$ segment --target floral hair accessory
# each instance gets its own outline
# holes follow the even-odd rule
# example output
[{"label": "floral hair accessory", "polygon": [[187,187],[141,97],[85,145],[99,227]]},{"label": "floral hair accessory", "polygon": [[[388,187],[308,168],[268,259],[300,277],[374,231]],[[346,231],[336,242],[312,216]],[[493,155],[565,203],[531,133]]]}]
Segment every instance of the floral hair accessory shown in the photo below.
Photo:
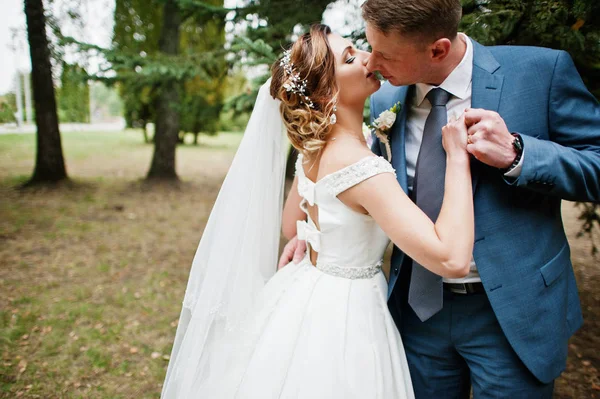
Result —
[{"label": "floral hair accessory", "polygon": [[301,79],[299,74],[294,71],[294,65],[291,61],[291,50],[284,50],[284,54],[280,62],[280,66],[284,67],[284,70],[289,77],[289,82],[284,84],[283,86],[288,93],[294,93],[300,96],[301,100],[301,103],[305,104],[314,109],[314,105],[310,98],[306,94],[306,90],[307,84],[306,79]]}]

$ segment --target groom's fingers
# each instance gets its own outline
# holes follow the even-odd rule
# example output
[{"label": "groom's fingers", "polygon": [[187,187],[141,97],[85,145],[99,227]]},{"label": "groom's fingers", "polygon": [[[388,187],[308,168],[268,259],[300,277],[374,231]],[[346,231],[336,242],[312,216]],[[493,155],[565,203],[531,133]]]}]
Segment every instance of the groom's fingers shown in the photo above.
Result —
[{"label": "groom's fingers", "polygon": [[296,248],[294,252],[293,262],[295,263],[299,263],[305,256],[307,247],[306,242],[306,241],[299,240],[298,239]]},{"label": "groom's fingers", "polygon": [[296,248],[295,243],[298,241],[294,238],[289,242],[285,246],[279,261],[278,266],[278,270],[280,269],[289,263],[292,259],[294,255],[294,252]]},{"label": "groom's fingers", "polygon": [[484,136],[491,131],[488,123],[485,121],[481,121],[477,123],[468,127],[467,134],[471,136]]},{"label": "groom's fingers", "polygon": [[278,270],[282,268],[289,263],[291,257],[289,253],[284,250],[279,260],[279,262],[277,268]]},{"label": "groom's fingers", "polygon": [[469,126],[473,125],[479,122],[486,117],[489,116],[490,111],[489,111],[482,109],[477,109],[467,108],[464,113],[466,126]]},{"label": "groom's fingers", "polygon": [[287,243],[282,252],[277,268],[278,270],[290,263],[292,260],[295,264],[299,262],[304,258],[306,251],[307,247],[305,241],[298,240],[297,237],[295,237]]}]

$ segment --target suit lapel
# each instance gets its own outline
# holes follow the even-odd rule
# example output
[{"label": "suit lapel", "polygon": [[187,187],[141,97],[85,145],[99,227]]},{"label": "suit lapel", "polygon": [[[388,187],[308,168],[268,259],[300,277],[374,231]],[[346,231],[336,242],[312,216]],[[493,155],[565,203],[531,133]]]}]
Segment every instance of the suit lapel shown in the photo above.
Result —
[{"label": "suit lapel", "polygon": [[393,102],[390,105],[390,107],[399,101],[401,105],[401,109],[396,121],[393,126],[390,133],[390,141],[392,153],[392,164],[396,172],[398,182],[406,193],[408,193],[406,163],[405,141],[406,123],[408,111],[408,100],[412,91],[413,86],[405,86],[400,88],[399,88]]},{"label": "suit lapel", "polygon": [[[479,108],[488,110],[498,112],[504,79],[503,75],[497,72],[500,67],[500,65],[487,48],[472,40],[474,53],[473,58],[472,93],[472,97],[471,104],[472,108]],[[482,164],[477,161],[473,161],[472,166],[473,194],[475,193],[479,180]]]},{"label": "suit lapel", "polygon": [[[403,86],[396,92],[390,107],[395,103],[400,102],[401,106],[400,112],[390,132],[390,144],[393,156],[392,159],[392,165],[396,172],[397,180],[404,191],[408,195],[407,171],[405,146],[406,126],[409,105],[408,102],[415,86]],[[402,262],[404,255],[398,248],[394,246],[394,255],[392,257],[392,268],[399,267]],[[388,286],[388,292],[387,299],[389,300],[398,277],[396,274],[390,272],[390,282]]]}]

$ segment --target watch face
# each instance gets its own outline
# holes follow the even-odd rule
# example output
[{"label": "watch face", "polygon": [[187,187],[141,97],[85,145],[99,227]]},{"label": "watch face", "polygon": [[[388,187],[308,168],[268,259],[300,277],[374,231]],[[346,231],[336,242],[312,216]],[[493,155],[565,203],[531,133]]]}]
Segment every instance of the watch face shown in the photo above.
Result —
[{"label": "watch face", "polygon": [[520,152],[524,149],[523,148],[520,137],[516,136],[513,142],[513,145],[516,150]]}]

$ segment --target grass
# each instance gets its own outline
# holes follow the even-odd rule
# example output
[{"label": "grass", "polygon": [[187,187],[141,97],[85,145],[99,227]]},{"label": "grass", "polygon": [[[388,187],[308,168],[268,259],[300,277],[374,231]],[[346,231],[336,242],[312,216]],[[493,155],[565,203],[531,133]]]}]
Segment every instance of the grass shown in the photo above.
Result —
[{"label": "grass", "polygon": [[[67,167],[73,183],[51,188],[18,190],[14,187],[28,178],[33,169],[36,135],[0,135],[0,342],[2,353],[0,364],[0,398],[158,398],[164,378],[190,265],[211,208],[241,137],[230,133],[201,139],[201,145],[178,147],[177,167],[182,183],[175,185],[142,183],[152,157],[152,146],[144,143],[140,132],[126,131],[119,133],[66,133],[62,135]],[[571,341],[568,369],[557,382],[557,398],[599,398],[600,341],[598,337],[600,302],[600,269],[589,253],[589,242],[574,239],[578,228],[577,211],[568,203],[563,210],[572,248],[572,255],[580,287],[586,325]]]},{"label": "grass", "polygon": [[[149,167],[152,155],[152,147],[144,143],[140,131],[128,130],[124,132],[96,132],[62,133],[63,150],[68,173],[73,171],[72,177],[81,178],[91,178],[95,181],[101,181],[112,178],[136,179],[144,177]],[[36,136],[32,134],[7,134],[0,137],[0,177],[5,185],[13,185],[25,181],[30,175],[33,169]],[[193,157],[200,155],[207,160],[217,161],[225,153],[233,153],[242,136],[234,133],[225,133],[214,137],[200,136],[199,146],[188,145],[180,147],[178,154],[178,169],[182,176],[189,176],[194,179]]]},{"label": "grass", "polygon": [[141,133],[128,131],[121,133],[68,133],[62,135],[67,168],[75,183],[54,188],[15,190],[14,185],[25,180],[33,169],[35,135],[0,135],[0,288],[2,292],[0,320],[0,340],[2,347],[2,362],[0,366],[0,398],[155,398],[159,396],[191,261],[213,202],[240,139],[241,134],[222,134],[217,137],[202,138],[200,146],[185,146],[178,149],[178,170],[183,182],[177,185],[149,185],[141,182],[150,163],[152,146],[143,143]]}]

